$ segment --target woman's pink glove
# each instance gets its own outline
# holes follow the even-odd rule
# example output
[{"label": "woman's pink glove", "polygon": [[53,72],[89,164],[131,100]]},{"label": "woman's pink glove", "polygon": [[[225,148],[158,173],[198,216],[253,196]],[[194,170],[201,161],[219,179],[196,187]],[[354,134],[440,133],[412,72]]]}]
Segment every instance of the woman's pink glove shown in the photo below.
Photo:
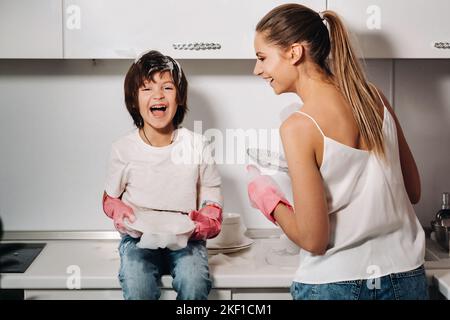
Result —
[{"label": "woman's pink glove", "polygon": [[261,211],[272,223],[276,224],[276,221],[273,215],[273,213],[276,207],[280,202],[292,209],[291,205],[288,201],[278,185],[272,178],[266,175],[262,175],[259,169],[253,165],[247,166],[247,170],[250,176],[250,181],[248,185],[248,195],[251,206]]},{"label": "woman's pink glove", "polygon": [[192,235],[191,234],[191,239],[196,240],[204,240],[208,239],[213,238],[218,235],[221,230],[222,218],[222,210],[219,206],[213,205],[206,205],[197,211],[195,210],[190,212],[189,215],[190,219],[194,222],[196,226],[194,231]]},{"label": "woman's pink glove", "polygon": [[109,218],[113,219],[115,228],[122,234],[129,234],[132,238],[137,238],[141,237],[142,233],[137,231],[128,229],[124,223],[124,219],[126,219],[130,222],[135,222],[135,216],[132,208],[128,206],[119,199],[115,198],[105,195],[103,199],[103,209],[105,213]]}]

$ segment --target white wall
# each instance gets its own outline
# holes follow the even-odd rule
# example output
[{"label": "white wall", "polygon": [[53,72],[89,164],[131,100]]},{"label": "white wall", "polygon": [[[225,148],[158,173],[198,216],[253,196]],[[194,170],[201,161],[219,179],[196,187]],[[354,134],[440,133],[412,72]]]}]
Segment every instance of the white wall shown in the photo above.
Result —
[{"label": "white wall", "polygon": [[[111,141],[133,128],[132,122],[123,104],[123,79],[131,61],[107,60],[96,61],[68,60],[0,60],[0,213],[6,230],[108,230],[112,228],[111,223],[102,212],[100,203]],[[447,168],[450,159],[448,150],[450,101],[449,61],[414,61],[371,60],[367,62],[369,76],[395,103],[407,137],[416,156],[423,176],[423,199],[417,210],[422,223],[427,226],[439,204],[439,192],[450,189],[450,181]],[[254,60],[187,60],[181,62],[188,76],[190,88],[189,99],[190,112],[183,124],[192,130],[194,120],[202,120],[203,131],[216,127],[225,135],[227,129],[239,129],[276,130],[280,122],[279,113],[286,106],[299,100],[295,95],[275,96],[266,83],[251,74]],[[250,207],[247,200],[244,164],[221,164],[226,211],[241,212],[248,228],[266,228],[273,227],[258,212]],[[287,193],[289,189],[287,177],[282,173],[275,175]]]},{"label": "white wall", "polygon": [[401,60],[395,62],[395,98],[396,112],[403,127],[404,132],[414,155],[421,175],[422,189],[422,199],[416,206],[421,222],[429,226],[430,221],[441,207],[441,194],[445,191],[450,192],[450,60],[429,61],[425,60]]}]

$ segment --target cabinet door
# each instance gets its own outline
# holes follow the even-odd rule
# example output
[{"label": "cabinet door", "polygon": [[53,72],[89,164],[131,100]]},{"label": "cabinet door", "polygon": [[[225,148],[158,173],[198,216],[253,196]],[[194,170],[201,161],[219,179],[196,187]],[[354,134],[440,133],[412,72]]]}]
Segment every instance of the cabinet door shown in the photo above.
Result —
[{"label": "cabinet door", "polygon": [[0,0],[0,58],[62,58],[62,4],[62,0],[41,0],[37,1],[19,0]]},{"label": "cabinet door", "polygon": [[51,290],[36,290],[25,290],[24,299],[27,300],[123,300],[122,291],[117,289],[115,290],[59,290],[55,289]]},{"label": "cabinet door", "polygon": [[[51,289],[43,290],[36,290],[25,290],[24,295],[24,300],[123,300],[122,290],[118,289],[111,290],[101,289],[64,290]],[[208,299],[215,300],[231,300],[231,290],[225,290],[213,289],[210,293]],[[176,293],[174,290],[166,289],[162,289],[160,300],[176,300]]]},{"label": "cabinet door", "polygon": [[328,0],[328,9],[336,11],[344,20],[347,26],[357,39],[355,45],[361,48],[364,58],[450,58],[450,21],[448,17],[450,10],[450,0],[435,0],[431,1],[421,0]]},{"label": "cabinet door", "polygon": [[232,291],[232,300],[292,300],[292,297],[288,288],[284,289],[273,289],[267,288],[269,289],[236,289]]},{"label": "cabinet door", "polygon": [[[211,300],[231,300],[231,290],[217,289],[212,289],[209,294],[208,299]],[[177,295],[176,291],[175,291],[171,289],[162,289],[161,292],[160,300],[175,300]]]},{"label": "cabinet door", "polygon": [[[64,0],[64,57],[69,58],[135,58],[137,54],[150,49],[158,50],[175,58],[254,58],[253,40],[256,23],[272,8],[287,1],[275,0],[247,0],[243,1],[229,0],[167,0],[163,1],[131,0],[127,1],[115,0]],[[300,2],[317,10],[325,10],[325,0],[305,0]]]}]

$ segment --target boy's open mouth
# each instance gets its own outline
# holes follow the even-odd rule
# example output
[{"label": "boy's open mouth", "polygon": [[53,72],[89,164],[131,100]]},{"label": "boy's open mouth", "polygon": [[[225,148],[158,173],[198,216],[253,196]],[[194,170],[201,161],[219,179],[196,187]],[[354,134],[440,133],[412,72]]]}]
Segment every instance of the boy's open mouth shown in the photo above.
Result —
[{"label": "boy's open mouth", "polygon": [[157,105],[150,107],[150,110],[153,116],[154,115],[156,117],[160,117],[164,116],[165,112],[167,108],[167,106],[163,105]]}]

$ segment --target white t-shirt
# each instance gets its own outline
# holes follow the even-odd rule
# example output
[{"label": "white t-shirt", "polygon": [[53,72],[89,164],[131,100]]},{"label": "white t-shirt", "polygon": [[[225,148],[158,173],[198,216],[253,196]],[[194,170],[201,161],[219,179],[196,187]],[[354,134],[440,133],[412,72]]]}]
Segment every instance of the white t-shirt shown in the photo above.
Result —
[{"label": "white t-shirt", "polygon": [[222,205],[221,184],[221,178],[215,164],[208,141],[205,137],[184,128],[180,128],[175,131],[175,139],[170,145],[162,147],[154,147],[147,144],[141,139],[138,128],[116,141],[112,145],[111,155],[105,188],[106,193],[110,196],[116,198],[122,196],[121,200],[135,210],[142,209],[171,210],[186,212],[198,209],[206,200]]}]

